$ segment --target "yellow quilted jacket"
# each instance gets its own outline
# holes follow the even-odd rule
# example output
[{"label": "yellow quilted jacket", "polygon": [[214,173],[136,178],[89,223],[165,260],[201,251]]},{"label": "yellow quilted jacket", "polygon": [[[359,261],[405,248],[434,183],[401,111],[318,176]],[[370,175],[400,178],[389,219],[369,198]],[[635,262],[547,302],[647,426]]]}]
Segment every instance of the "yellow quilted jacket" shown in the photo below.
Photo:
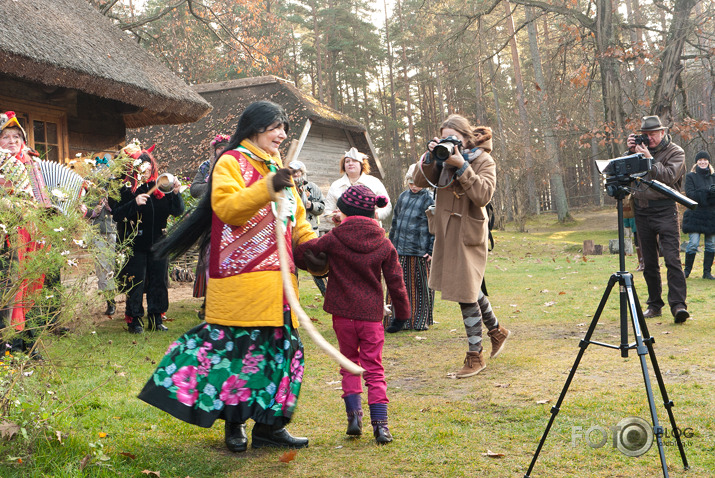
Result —
[{"label": "yellow quilted jacket", "polygon": [[[228,326],[251,327],[283,325],[283,288],[280,271],[256,271],[223,278],[210,278],[207,285],[205,322]],[[263,177],[247,188],[241,173],[239,164],[233,156],[223,155],[217,162],[213,172],[212,193],[211,201],[213,210],[220,220],[227,224],[239,226],[244,224],[271,200],[275,198],[272,183],[274,173],[270,173],[268,168],[261,158],[269,158],[268,154],[248,141],[244,141],[242,145],[249,149],[256,157],[248,156],[249,161]],[[301,201],[297,201],[296,224],[292,231],[292,240],[293,246],[300,244],[317,237],[306,219],[306,211]],[[297,281],[295,275],[291,274],[294,289],[298,295]],[[279,157],[272,157],[281,168],[282,163]],[[292,320],[294,327],[299,326],[293,314]],[[295,198],[300,196],[293,187]]]}]

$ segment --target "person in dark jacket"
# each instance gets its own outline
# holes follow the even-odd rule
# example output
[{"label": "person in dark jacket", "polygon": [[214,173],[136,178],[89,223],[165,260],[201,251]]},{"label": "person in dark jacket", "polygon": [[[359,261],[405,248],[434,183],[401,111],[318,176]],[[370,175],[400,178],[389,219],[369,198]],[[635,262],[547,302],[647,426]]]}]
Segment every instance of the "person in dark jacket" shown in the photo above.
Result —
[{"label": "person in dark jacket", "polygon": [[[385,196],[377,196],[365,185],[355,185],[349,187],[340,197],[337,202],[340,218],[339,225],[316,241],[306,244],[305,249],[297,252],[296,261],[300,262],[303,255],[308,255],[307,250],[316,256],[327,254],[329,267],[328,282],[323,309],[333,315],[333,325],[338,341],[340,352],[348,358],[365,369],[364,376],[368,391],[368,401],[374,437],[379,445],[393,441],[388,428],[386,384],[382,362],[382,352],[384,341],[384,332],[382,321],[384,308],[381,278],[383,274],[391,297],[395,317],[404,322],[410,317],[410,307],[396,250],[385,236],[384,231],[376,220],[375,207],[384,207],[389,203]],[[362,387],[360,378],[341,368],[343,394],[348,420],[347,435],[357,436],[362,434],[362,413],[361,399]]]},{"label": "person in dark jacket", "polygon": [[124,178],[124,184],[120,190],[120,200],[109,198],[113,218],[117,225],[117,235],[120,242],[129,241],[131,252],[120,272],[119,277],[126,294],[125,320],[130,333],[138,334],[143,332],[143,294],[147,295],[148,329],[154,331],[165,331],[169,329],[162,323],[162,314],[168,310],[168,260],[164,258],[158,259],[151,250],[152,246],[164,236],[169,216],[178,216],[184,212],[184,201],[179,191],[180,183],[175,179],[172,191],[165,194],[158,189],[149,193],[155,185],[158,175],[158,169],[151,152],[152,146],[149,150],[127,151],[135,160],[131,167],[132,171]]},{"label": "person in dark jacket", "polygon": [[[393,215],[389,238],[397,251],[402,269],[412,313],[410,319],[403,323],[402,329],[427,330],[429,326],[433,324],[434,291],[429,288],[429,263],[431,259],[434,237],[429,231],[426,210],[434,204],[430,189],[415,186],[413,176],[416,164],[412,164],[405,177],[408,189],[400,194],[393,211]],[[394,317],[385,331],[389,333],[399,332],[399,324]]]},{"label": "person in dark jacket", "polygon": [[684,272],[686,279],[691,274],[700,239],[700,234],[704,234],[704,246],[703,279],[715,280],[711,272],[715,251],[715,172],[710,162],[710,154],[706,151],[699,151],[695,158],[696,162],[691,170],[686,176],[685,192],[688,197],[698,202],[698,207],[694,210],[687,209],[683,216],[682,230],[690,236],[686,251]]}]

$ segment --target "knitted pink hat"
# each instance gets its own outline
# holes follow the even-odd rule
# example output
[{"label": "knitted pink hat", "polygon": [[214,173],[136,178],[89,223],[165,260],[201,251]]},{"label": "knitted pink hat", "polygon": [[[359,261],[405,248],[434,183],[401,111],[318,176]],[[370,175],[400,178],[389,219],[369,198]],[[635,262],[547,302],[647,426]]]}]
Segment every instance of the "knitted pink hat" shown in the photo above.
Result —
[{"label": "knitted pink hat", "polygon": [[348,188],[337,201],[337,205],[340,211],[347,216],[356,216],[374,217],[376,207],[385,207],[388,203],[387,197],[383,196],[377,196],[367,187],[363,185],[356,185]]}]

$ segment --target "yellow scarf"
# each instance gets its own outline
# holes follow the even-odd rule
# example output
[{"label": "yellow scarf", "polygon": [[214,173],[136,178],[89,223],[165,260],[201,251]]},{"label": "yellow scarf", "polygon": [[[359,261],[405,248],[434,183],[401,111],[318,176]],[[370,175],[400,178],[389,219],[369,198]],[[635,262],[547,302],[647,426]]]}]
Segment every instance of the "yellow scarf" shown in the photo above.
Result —
[{"label": "yellow scarf", "polygon": [[270,165],[272,164],[279,168],[282,167],[282,162],[279,154],[275,155],[276,156],[270,154],[250,141],[249,139],[245,139],[240,143],[239,147],[242,147],[249,151],[252,155],[257,157],[262,160],[268,165],[270,170]]}]

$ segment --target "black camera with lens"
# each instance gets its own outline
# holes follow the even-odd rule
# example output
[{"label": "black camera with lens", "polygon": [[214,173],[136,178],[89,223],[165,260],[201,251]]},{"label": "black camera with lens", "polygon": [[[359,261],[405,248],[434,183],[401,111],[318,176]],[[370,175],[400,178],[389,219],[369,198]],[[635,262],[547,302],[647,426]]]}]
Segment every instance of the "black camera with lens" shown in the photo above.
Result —
[{"label": "black camera with lens", "polygon": [[438,164],[444,163],[455,151],[460,152],[462,148],[462,142],[455,136],[451,135],[441,140],[433,149],[432,154]]},{"label": "black camera with lens", "polygon": [[649,143],[649,138],[647,134],[643,134],[639,135],[635,135],[634,139],[636,145],[640,145],[642,144],[648,147]]}]

